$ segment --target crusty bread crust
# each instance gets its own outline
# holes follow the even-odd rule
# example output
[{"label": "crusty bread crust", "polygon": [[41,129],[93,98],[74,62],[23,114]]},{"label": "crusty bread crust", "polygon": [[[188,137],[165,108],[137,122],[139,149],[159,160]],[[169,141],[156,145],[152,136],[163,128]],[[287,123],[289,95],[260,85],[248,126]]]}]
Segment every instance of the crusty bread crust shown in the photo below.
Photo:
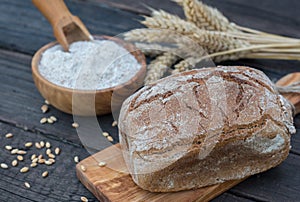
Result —
[{"label": "crusty bread crust", "polygon": [[119,116],[119,135],[125,161],[135,183],[142,188],[154,192],[165,192],[192,189],[235,179],[240,179],[269,169],[279,164],[287,157],[290,147],[290,134],[295,132],[293,125],[291,105],[278,93],[273,84],[263,72],[247,67],[233,66],[235,67],[226,67],[206,68],[198,70],[192,70],[162,79],[151,85],[144,87],[124,102]]}]

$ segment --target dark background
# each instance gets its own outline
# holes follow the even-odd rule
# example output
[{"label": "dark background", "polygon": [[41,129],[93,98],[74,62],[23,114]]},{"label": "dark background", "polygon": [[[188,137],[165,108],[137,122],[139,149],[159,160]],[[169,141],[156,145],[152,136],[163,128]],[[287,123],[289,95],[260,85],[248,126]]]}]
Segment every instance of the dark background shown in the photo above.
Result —
[{"label": "dark background", "polygon": [[[53,145],[62,148],[62,154],[58,157],[55,165],[50,167],[40,166],[23,175],[19,171],[22,165],[28,165],[29,161],[22,162],[19,167],[6,170],[0,169],[0,201],[80,201],[80,196],[86,196],[91,201],[96,201],[92,194],[84,188],[76,178],[73,158],[76,154],[82,159],[89,155],[83,147],[78,137],[75,129],[70,126],[74,118],[51,107],[47,115],[54,115],[60,120],[53,125],[40,125],[39,120],[44,116],[39,109],[44,101],[36,89],[31,76],[31,57],[43,45],[54,40],[51,27],[29,0],[0,0],[0,135],[0,161],[9,164],[14,158],[4,149],[4,145],[10,144],[16,147],[22,147],[26,141],[50,141]],[[134,28],[142,27],[137,20],[142,19],[140,15],[149,13],[144,4],[163,9],[182,16],[182,11],[175,3],[165,0],[144,0],[140,1],[132,0],[67,0],[66,2],[72,13],[79,16],[93,34],[116,35]],[[205,3],[215,6],[234,22],[241,25],[273,33],[296,37],[300,38],[300,1],[292,0],[281,1],[277,0],[210,0]],[[292,136],[292,149],[287,160],[277,167],[261,174],[253,176],[215,199],[214,201],[299,201],[300,183],[300,175],[298,171],[300,167],[300,134],[298,133]],[[288,73],[298,71],[300,65],[298,61],[241,60],[232,62],[225,62],[221,64],[248,65],[262,70],[274,81]],[[99,117],[99,123],[104,130],[110,132],[115,139],[117,139],[117,132],[116,128],[111,127],[112,117],[108,115]],[[49,177],[45,179],[41,178],[41,173],[46,169],[50,171]],[[14,139],[7,139],[3,136],[8,132],[14,133]],[[24,184],[25,180],[31,184],[31,189],[25,189]],[[300,127],[299,116],[295,120],[296,127]]]}]

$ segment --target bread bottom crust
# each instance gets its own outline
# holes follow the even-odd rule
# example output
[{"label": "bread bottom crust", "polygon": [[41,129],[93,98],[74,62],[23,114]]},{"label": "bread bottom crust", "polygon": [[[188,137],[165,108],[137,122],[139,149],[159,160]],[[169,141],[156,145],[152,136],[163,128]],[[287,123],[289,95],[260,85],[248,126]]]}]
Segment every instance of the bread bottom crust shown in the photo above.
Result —
[{"label": "bread bottom crust", "polygon": [[[288,156],[290,145],[290,141],[286,134],[278,134],[283,141],[281,145],[277,145],[279,148],[274,148],[274,144],[270,146],[273,148],[265,148],[267,152],[258,151],[256,147],[261,142],[255,142],[256,146],[248,141],[244,140],[240,140],[226,143],[219,148],[217,144],[215,148],[205,159],[199,159],[199,147],[196,147],[190,150],[185,156],[164,169],[152,173],[140,174],[132,174],[134,182],[143,189],[153,192],[172,192],[191,189],[196,189],[202,187],[224,182],[225,181],[239,179],[265,171],[280,164]],[[258,139],[257,141],[262,141]]]}]

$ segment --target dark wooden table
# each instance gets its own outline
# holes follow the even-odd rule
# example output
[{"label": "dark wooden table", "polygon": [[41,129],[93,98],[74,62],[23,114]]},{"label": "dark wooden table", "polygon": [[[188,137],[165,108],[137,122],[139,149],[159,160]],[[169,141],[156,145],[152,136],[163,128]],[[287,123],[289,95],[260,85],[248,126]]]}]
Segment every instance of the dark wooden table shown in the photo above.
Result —
[{"label": "dark wooden table", "polygon": [[[80,201],[80,196],[85,196],[91,201],[96,201],[95,197],[77,180],[75,173],[75,165],[73,158],[76,154],[82,159],[90,155],[81,144],[75,129],[70,126],[73,121],[73,116],[60,112],[51,106],[47,116],[54,115],[60,120],[52,125],[48,124],[40,125],[39,120],[45,115],[41,113],[40,108],[44,101],[35,87],[31,75],[31,59],[33,54],[43,45],[53,40],[52,30],[48,23],[32,4],[30,0],[0,0],[0,110],[0,163],[4,162],[10,165],[8,170],[0,169],[0,201]],[[180,8],[168,0],[145,0],[141,1],[129,0],[67,0],[66,2],[72,12],[80,17],[92,33],[110,35],[115,35],[141,26],[137,20],[141,19],[140,14],[150,14],[144,6],[145,3],[155,8],[162,8],[182,16]],[[266,172],[253,176],[215,199],[214,201],[300,201],[300,131],[292,137],[292,147],[289,157],[279,166]],[[300,1],[294,0],[281,1],[277,0],[224,0],[220,1],[214,0],[207,1],[206,2],[217,7],[232,20],[242,25],[266,31],[300,38]],[[3,148],[6,144],[22,148],[26,141],[50,141],[54,147],[60,147],[62,152],[53,166],[48,167],[41,165],[24,174],[19,172],[20,167],[30,163],[28,158],[17,167],[11,167],[10,163],[15,157]],[[243,60],[232,62],[226,62],[222,64],[231,64],[248,65],[262,70],[274,81],[288,73],[300,70],[300,61]],[[99,117],[99,122],[103,130],[110,132],[117,141],[117,129],[110,126],[113,119],[111,115]],[[40,174],[45,170],[49,170],[50,174],[48,178],[43,179]],[[3,136],[10,131],[15,136],[10,140]],[[298,130],[300,124],[300,118],[296,116],[295,123]],[[31,188],[27,189],[24,185],[25,180],[31,184]],[[29,155],[34,151],[29,150]]]}]

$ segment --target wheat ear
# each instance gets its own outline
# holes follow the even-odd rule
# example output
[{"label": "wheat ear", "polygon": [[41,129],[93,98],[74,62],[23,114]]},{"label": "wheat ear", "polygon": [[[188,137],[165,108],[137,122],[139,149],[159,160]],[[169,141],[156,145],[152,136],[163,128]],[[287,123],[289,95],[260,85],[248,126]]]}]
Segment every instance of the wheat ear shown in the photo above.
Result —
[{"label": "wheat ear", "polygon": [[202,30],[200,31],[199,31],[193,35],[195,39],[198,43],[200,45],[210,53],[233,49],[245,47],[249,46],[249,43],[243,40],[240,40],[230,36],[224,32],[212,31],[208,31]]},{"label": "wheat ear", "polygon": [[154,43],[148,44],[150,43],[135,43],[135,46],[139,49],[146,55],[151,57],[155,57],[164,53],[165,52],[172,52],[174,48],[168,47],[164,45]]},{"label": "wheat ear", "polygon": [[183,6],[183,0],[170,0],[176,3],[180,6]]},{"label": "wheat ear", "polygon": [[184,10],[185,15],[188,21],[192,22],[197,26],[202,29],[216,31],[230,31],[237,32],[238,30],[235,25],[235,24],[229,22],[229,20],[219,11],[217,9],[204,4],[203,2],[196,0],[181,0],[183,1],[178,4],[181,4]]},{"label": "wheat ear", "polygon": [[195,67],[195,66],[198,62],[198,59],[193,57],[189,57],[189,58],[184,59],[175,65],[174,66],[174,67],[176,71],[174,72],[172,72],[172,74],[185,71],[185,70],[189,70]]},{"label": "wheat ear", "polygon": [[136,29],[126,33],[125,36],[125,40],[139,42],[144,42],[151,43],[162,44],[162,46],[171,48],[172,52],[177,54],[183,57],[186,55],[182,55],[183,51],[182,47],[189,47],[187,48],[185,53],[192,51],[199,50],[193,47],[202,47],[197,44],[199,42],[195,41],[195,39],[190,37],[190,36],[177,33],[172,30],[164,29],[157,29],[143,28],[141,29]]},{"label": "wheat ear", "polygon": [[157,57],[148,65],[148,69],[147,74],[145,78],[145,85],[152,84],[150,83],[154,82],[163,77],[163,76],[167,71],[179,58],[178,56],[172,53],[168,52],[165,53]]},{"label": "wheat ear", "polygon": [[176,32],[177,33],[190,35],[200,29],[197,26],[190,22],[183,20],[177,16],[166,12],[162,10],[153,10],[152,15],[152,17],[149,17],[145,16],[145,20],[141,22],[143,24],[149,28],[158,29],[168,29]]},{"label": "wheat ear", "polygon": [[125,40],[130,41],[140,42],[157,43],[167,43],[171,44],[176,43],[176,39],[173,37],[172,36],[177,34],[167,29],[153,29],[141,28],[139,29],[135,29],[125,33],[124,36]]}]

